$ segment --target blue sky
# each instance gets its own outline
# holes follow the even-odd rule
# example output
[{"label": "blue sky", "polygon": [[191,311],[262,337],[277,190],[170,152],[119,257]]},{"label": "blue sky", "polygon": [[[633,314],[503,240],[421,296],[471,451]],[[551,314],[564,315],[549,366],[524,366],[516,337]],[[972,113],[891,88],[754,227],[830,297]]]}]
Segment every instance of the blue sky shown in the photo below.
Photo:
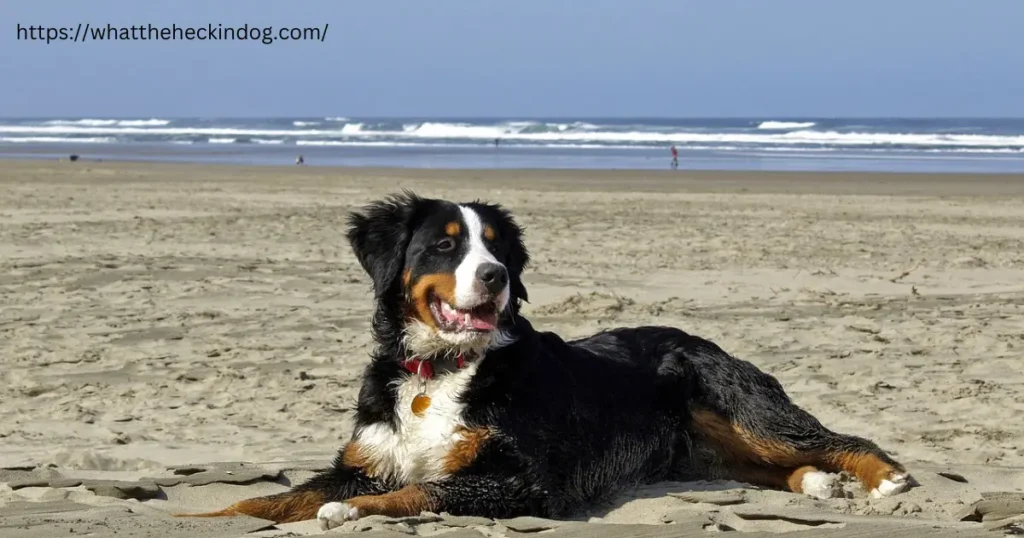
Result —
[{"label": "blue sky", "polygon": [[[1024,2],[1017,0],[773,0],[505,0],[144,0],[0,0],[0,116],[303,116],[348,115],[525,117],[530,116],[770,117],[797,116],[1024,116]],[[80,22],[95,26],[132,24],[321,26],[330,23],[326,41],[261,44],[250,42],[138,42],[46,43],[16,40],[16,25],[76,26]]]}]

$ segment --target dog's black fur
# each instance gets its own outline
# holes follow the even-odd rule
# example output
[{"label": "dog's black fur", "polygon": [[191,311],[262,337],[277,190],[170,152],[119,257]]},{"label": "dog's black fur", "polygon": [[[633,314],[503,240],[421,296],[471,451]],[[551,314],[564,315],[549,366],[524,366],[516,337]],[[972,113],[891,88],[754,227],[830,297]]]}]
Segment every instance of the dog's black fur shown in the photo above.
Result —
[{"label": "dog's black fur", "polygon": [[[750,363],[733,357],[711,342],[670,327],[619,328],[568,342],[552,332],[537,331],[519,312],[528,296],[521,276],[530,259],[520,229],[501,205],[465,203],[498,232],[492,252],[508,271],[511,298],[498,326],[515,341],[503,347],[487,350],[462,396],[462,420],[470,430],[488,432],[484,441],[472,449],[466,463],[438,481],[403,484],[373,473],[374,462],[350,456],[356,438],[342,451],[331,468],[285,494],[243,502],[217,514],[244,513],[284,521],[308,518],[321,502],[350,502],[361,514],[382,513],[388,515],[418,514],[420,510],[492,517],[572,515],[632,486],[666,480],[730,478],[770,487],[800,491],[802,475],[816,470],[854,474],[868,490],[905,475],[902,467],[868,439],[834,433],[790,401],[779,382]],[[372,279],[376,305],[372,331],[378,345],[365,372],[356,415],[356,431],[376,423],[398,428],[396,384],[407,376],[403,336],[410,315],[405,290],[419,273],[432,274],[453,268],[443,257],[424,254],[456,210],[450,202],[420,198],[409,193],[372,204],[351,217],[348,238],[360,263]]]}]

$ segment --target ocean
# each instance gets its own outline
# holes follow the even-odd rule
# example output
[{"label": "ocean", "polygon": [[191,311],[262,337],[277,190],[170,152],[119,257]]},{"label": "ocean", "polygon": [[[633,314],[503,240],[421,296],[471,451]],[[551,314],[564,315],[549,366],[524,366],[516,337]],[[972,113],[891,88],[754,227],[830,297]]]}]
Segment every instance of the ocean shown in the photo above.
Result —
[{"label": "ocean", "polygon": [[0,158],[53,158],[74,153],[85,159],[173,161],[267,165],[291,165],[300,154],[308,165],[439,168],[669,169],[671,144],[679,149],[679,169],[713,170],[840,171],[1024,173],[1024,119],[707,118],[703,119],[600,118],[455,119],[451,118],[371,118],[337,116],[293,118],[0,118]]}]

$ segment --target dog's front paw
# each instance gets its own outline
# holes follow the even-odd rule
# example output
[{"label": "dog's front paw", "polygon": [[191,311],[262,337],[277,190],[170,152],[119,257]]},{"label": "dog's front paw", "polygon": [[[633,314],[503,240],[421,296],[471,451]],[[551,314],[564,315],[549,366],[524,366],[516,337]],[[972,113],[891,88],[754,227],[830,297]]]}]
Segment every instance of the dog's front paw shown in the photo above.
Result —
[{"label": "dog's front paw", "polygon": [[898,494],[906,490],[910,483],[910,475],[904,472],[902,473],[894,472],[881,481],[877,487],[870,492],[872,498],[883,498]]},{"label": "dog's front paw", "polygon": [[359,519],[360,515],[358,509],[346,503],[338,502],[332,502],[324,504],[320,507],[317,513],[317,519],[322,530],[328,530],[341,525],[347,521],[353,521]]},{"label": "dog's front paw", "polygon": [[842,488],[839,475],[820,471],[813,471],[805,473],[801,480],[801,489],[804,494],[820,499],[830,499],[842,496]]}]

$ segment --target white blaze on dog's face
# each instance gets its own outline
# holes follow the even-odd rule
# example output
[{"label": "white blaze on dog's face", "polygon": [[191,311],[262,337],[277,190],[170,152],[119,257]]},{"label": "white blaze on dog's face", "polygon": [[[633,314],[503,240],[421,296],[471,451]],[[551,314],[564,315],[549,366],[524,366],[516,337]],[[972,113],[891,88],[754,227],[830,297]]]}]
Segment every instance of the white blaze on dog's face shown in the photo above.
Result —
[{"label": "white blaze on dog's face", "polygon": [[497,229],[501,223],[487,221],[483,215],[472,207],[445,203],[433,208],[414,231],[406,255],[403,281],[408,307],[405,343],[410,352],[427,357],[440,354],[479,352],[499,341],[499,322],[511,299],[509,270],[499,257],[507,253],[507,247],[499,243]]},{"label": "white blaze on dog's face", "polygon": [[465,236],[467,242],[465,254],[455,271],[455,299],[457,308],[468,309],[488,301],[494,301],[499,312],[507,306],[509,291],[507,269],[494,256],[485,243],[485,228],[479,215],[473,210],[464,206],[459,206],[463,221],[466,227]]}]

